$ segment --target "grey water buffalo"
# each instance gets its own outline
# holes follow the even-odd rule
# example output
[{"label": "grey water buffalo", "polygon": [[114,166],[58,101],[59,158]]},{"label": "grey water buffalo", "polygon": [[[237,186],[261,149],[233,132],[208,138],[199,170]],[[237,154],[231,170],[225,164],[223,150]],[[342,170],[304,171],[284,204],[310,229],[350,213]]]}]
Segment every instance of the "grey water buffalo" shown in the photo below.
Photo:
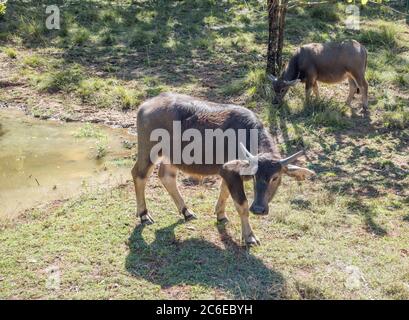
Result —
[{"label": "grey water buffalo", "polygon": [[298,48],[290,60],[285,70],[279,78],[273,75],[268,75],[272,82],[275,95],[274,103],[281,103],[289,88],[295,85],[301,81],[305,83],[306,97],[308,102],[312,90],[317,97],[319,94],[317,82],[332,83],[338,83],[346,79],[349,81],[349,94],[347,100],[347,104],[351,104],[353,98],[356,92],[362,94],[362,106],[365,111],[368,106],[368,84],[365,78],[365,73],[367,65],[367,52],[364,46],[354,40],[339,42],[331,42],[322,44],[318,43],[311,43]]},{"label": "grey water buffalo", "polygon": [[[230,194],[241,219],[242,229],[242,238],[247,245],[259,244],[259,240],[255,235],[249,223],[249,211],[258,215],[266,215],[269,211],[269,204],[282,180],[284,174],[302,181],[315,173],[313,171],[293,165],[294,161],[302,155],[302,151],[283,159],[280,155],[273,139],[252,111],[240,106],[214,103],[200,100],[186,95],[165,93],[144,102],[140,107],[137,115],[138,149],[137,162],[132,170],[137,202],[137,213],[143,224],[150,224],[154,222],[152,215],[148,212],[145,199],[145,189],[147,181],[156,163],[159,163],[158,175],[165,188],[173,199],[179,212],[187,221],[196,218],[195,214],[187,207],[178,189],[176,182],[177,171],[181,170],[189,175],[201,176],[218,175],[222,177],[220,192],[215,208],[215,214],[219,223],[228,222],[225,210],[226,202]],[[243,184],[243,180],[254,179],[254,201],[249,207]],[[184,136],[193,136],[199,134],[201,144],[195,143],[195,160],[191,162],[189,146],[194,142]],[[211,145],[206,139],[211,131]],[[164,133],[168,133],[171,138],[166,141]],[[254,143],[257,148],[252,154],[249,150],[254,149]],[[182,139],[176,138],[182,132]],[[177,154],[182,150],[183,157]],[[208,142],[203,143],[202,138]],[[213,133],[217,131],[219,135]]]}]

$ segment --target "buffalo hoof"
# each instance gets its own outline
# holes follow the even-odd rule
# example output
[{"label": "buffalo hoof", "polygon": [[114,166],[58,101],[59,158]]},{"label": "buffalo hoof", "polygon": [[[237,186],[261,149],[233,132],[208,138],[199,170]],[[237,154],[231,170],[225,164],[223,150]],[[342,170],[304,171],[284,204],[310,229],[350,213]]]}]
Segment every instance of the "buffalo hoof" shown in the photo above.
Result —
[{"label": "buffalo hoof", "polygon": [[245,240],[245,244],[247,248],[251,247],[258,246],[260,245],[260,242],[256,236],[252,235],[250,236]]},{"label": "buffalo hoof", "polygon": [[183,213],[185,221],[186,222],[190,222],[188,221],[196,220],[197,218],[195,214],[187,210]]},{"label": "buffalo hoof", "polygon": [[142,226],[143,225],[152,225],[154,222],[153,218],[147,213],[145,214],[140,216]]},{"label": "buffalo hoof", "polygon": [[228,218],[224,217],[225,218],[217,219],[217,224],[222,226],[228,224],[229,222]]},{"label": "buffalo hoof", "polygon": [[363,116],[367,116],[369,115],[369,111],[367,107],[363,107],[359,110],[359,114]]}]

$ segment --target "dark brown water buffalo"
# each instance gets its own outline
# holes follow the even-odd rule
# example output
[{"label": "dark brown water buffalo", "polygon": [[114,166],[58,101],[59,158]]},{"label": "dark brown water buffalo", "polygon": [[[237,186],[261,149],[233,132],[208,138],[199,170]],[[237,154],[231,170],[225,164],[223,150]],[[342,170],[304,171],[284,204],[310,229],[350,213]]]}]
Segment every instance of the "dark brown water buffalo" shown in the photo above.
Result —
[{"label": "dark brown water buffalo", "polygon": [[[145,200],[145,189],[146,183],[155,163],[160,163],[159,176],[164,186],[173,199],[180,213],[188,220],[195,218],[194,213],[188,209],[179,192],[176,182],[177,173],[179,169],[189,174],[203,176],[219,174],[222,178],[220,194],[214,210],[220,224],[228,221],[225,212],[226,201],[230,193],[241,219],[243,240],[249,245],[259,243],[249,223],[249,211],[262,215],[268,214],[270,202],[280,184],[283,174],[302,180],[315,173],[307,169],[292,165],[295,160],[302,155],[301,151],[287,158],[282,159],[270,135],[257,118],[254,113],[245,108],[235,105],[219,104],[200,100],[185,95],[166,93],[144,102],[139,108],[137,118],[138,142],[138,159],[132,171],[135,186],[137,202],[137,213],[144,224],[154,223],[152,217],[148,212]],[[250,208],[244,191],[243,180],[254,178],[254,200]],[[192,161],[192,149],[195,154]],[[257,149],[252,153],[247,151]]]},{"label": "dark brown water buffalo", "polygon": [[270,75],[269,77],[273,84],[275,95],[275,99],[274,103],[281,103],[285,95],[290,87],[295,85],[300,81],[305,83],[306,97],[308,102],[312,89],[317,97],[319,95],[317,82],[332,83],[338,83],[348,78],[349,84],[349,95],[346,102],[350,105],[355,93],[361,93],[362,97],[362,106],[365,111],[368,106],[368,84],[365,78],[365,73],[367,65],[367,52],[364,46],[354,40],[339,42],[331,42],[322,44],[318,43],[313,43],[305,45],[297,49],[280,78]]}]

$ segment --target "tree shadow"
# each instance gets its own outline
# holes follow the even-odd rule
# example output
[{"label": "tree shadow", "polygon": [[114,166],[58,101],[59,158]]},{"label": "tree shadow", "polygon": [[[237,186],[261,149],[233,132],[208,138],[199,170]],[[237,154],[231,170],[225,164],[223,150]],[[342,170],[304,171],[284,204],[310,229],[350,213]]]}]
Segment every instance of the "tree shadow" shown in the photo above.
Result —
[{"label": "tree shadow", "polygon": [[379,237],[382,237],[387,235],[387,230],[375,222],[374,217],[376,216],[376,212],[369,206],[363,203],[360,199],[357,198],[353,200],[348,204],[348,209],[355,213],[356,213],[363,216],[366,228],[367,231]]},{"label": "tree shadow", "polygon": [[[209,0],[181,0],[177,1],[155,0],[124,2],[67,1],[57,0],[52,2],[61,8],[61,30],[47,30],[44,25],[45,7],[49,2],[42,0],[35,1],[11,1],[8,7],[8,22],[3,24],[6,31],[11,33],[17,30],[16,36],[22,38],[22,45],[28,48],[47,48],[54,47],[61,50],[54,55],[63,59],[65,64],[79,64],[103,78],[113,77],[127,81],[139,80],[143,77],[156,77],[163,85],[181,86],[199,81],[206,88],[216,88],[226,83],[226,79],[234,78],[238,71],[234,66],[248,67],[243,50],[228,49],[234,65],[220,58],[220,52],[214,49],[217,37],[226,38],[243,33],[252,33],[256,38],[263,24],[246,24],[231,26],[232,18],[231,9],[235,5],[229,2]],[[209,98],[215,98],[215,91],[203,92]]]},{"label": "tree shadow", "polygon": [[278,299],[282,297],[284,282],[283,276],[279,273],[272,270],[259,259],[236,244],[224,228],[219,228],[220,238],[225,248],[221,248],[206,240],[194,238],[182,241],[178,241],[175,237],[175,228],[184,222],[181,220],[171,225],[155,231],[155,240],[151,243],[147,243],[143,236],[144,225],[138,225],[134,230],[129,240],[129,247],[130,251],[126,259],[125,266],[127,271],[137,278],[142,278],[150,282],[160,285],[162,289],[168,289],[181,285],[199,285],[218,290],[225,290],[236,299]]}]

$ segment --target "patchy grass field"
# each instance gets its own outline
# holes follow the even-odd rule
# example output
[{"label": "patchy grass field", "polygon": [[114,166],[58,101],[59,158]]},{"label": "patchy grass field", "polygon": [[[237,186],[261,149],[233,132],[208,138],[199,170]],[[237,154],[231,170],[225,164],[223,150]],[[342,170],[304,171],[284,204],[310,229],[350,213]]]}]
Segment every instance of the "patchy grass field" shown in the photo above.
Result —
[{"label": "patchy grass field", "polygon": [[27,211],[16,220],[1,223],[0,239],[0,298],[11,299],[15,298],[194,299],[202,298],[323,299],[409,299],[409,28],[403,17],[375,5],[362,9],[361,32],[349,32],[344,29],[345,8],[343,4],[312,8],[300,7],[290,10],[287,21],[286,60],[297,45],[314,41],[354,38],[365,44],[369,52],[367,77],[370,84],[370,114],[364,117],[358,114],[358,99],[352,109],[344,105],[348,85],[321,86],[321,97],[308,106],[304,103],[302,86],[294,87],[281,109],[270,108],[271,91],[264,72],[267,37],[265,1],[117,1],[117,6],[105,1],[65,1],[62,7],[62,30],[49,31],[44,28],[45,10],[40,1],[25,3],[10,0],[6,13],[0,20],[0,101],[12,106],[22,106],[32,115],[44,118],[52,117],[133,126],[138,104],[146,98],[168,90],[186,93],[216,101],[238,103],[254,110],[275,134],[284,155],[304,147],[307,151],[306,165],[318,173],[317,179],[299,185],[286,178],[271,206],[270,216],[250,218],[262,245],[247,251],[240,247],[240,222],[231,203],[228,208],[231,222],[225,229],[217,229],[212,209],[217,197],[218,181],[209,179],[202,186],[191,185],[181,177],[182,192],[191,208],[198,214],[199,220],[184,224],[155,175],[150,181],[147,195],[149,207],[157,223],[143,229],[135,215],[135,202],[131,182],[108,191],[87,192],[80,197]]}]

